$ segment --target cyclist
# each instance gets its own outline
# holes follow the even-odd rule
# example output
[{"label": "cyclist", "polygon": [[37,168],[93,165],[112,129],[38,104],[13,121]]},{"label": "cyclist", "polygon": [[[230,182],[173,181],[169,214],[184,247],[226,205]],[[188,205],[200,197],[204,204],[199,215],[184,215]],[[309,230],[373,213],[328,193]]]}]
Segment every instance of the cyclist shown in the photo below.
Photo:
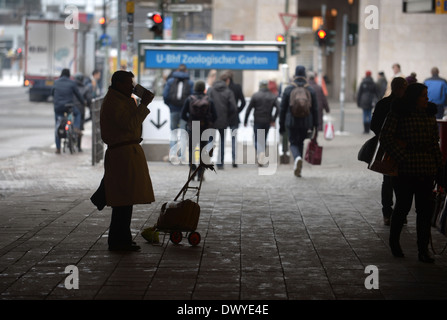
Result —
[{"label": "cyclist", "polygon": [[[53,102],[54,103],[55,119],[56,124],[55,129],[56,154],[60,154],[61,150],[61,142],[57,132],[60,122],[63,118],[66,111],[66,104],[74,104],[74,96],[81,101],[85,101],[78,89],[75,82],[70,79],[70,69],[63,69],[60,78],[56,80],[52,90]],[[77,107],[73,107],[74,121],[74,126],[76,134],[81,134],[80,126],[81,124],[81,113]]]}]

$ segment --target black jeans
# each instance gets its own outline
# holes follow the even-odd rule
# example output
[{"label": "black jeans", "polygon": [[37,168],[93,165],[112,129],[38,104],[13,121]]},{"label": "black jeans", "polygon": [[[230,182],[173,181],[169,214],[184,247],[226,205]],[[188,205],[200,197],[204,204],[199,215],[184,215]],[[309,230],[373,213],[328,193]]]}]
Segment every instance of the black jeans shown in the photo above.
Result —
[{"label": "black jeans", "polygon": [[110,226],[109,230],[108,245],[111,246],[127,246],[132,244],[132,237],[130,228],[133,206],[121,206],[112,208],[112,214]]},{"label": "black jeans", "polygon": [[428,249],[431,227],[431,218],[433,213],[434,207],[433,195],[434,177],[417,177],[402,176],[398,177],[393,177],[392,180],[396,196],[396,204],[391,218],[390,235],[389,242],[395,244],[399,242],[401,230],[405,219],[411,209],[414,196],[415,202],[415,207],[417,216],[416,220],[417,242],[418,249],[420,253],[425,253]]}]

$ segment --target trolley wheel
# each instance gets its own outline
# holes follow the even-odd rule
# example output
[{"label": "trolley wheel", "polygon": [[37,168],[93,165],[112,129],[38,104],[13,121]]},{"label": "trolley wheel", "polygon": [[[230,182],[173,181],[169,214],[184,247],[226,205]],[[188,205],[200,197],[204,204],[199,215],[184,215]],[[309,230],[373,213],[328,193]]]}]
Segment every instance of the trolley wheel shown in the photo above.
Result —
[{"label": "trolley wheel", "polygon": [[170,233],[170,240],[175,244],[179,244],[181,242],[183,237],[181,232],[178,231],[174,231]]},{"label": "trolley wheel", "polygon": [[199,244],[201,240],[201,238],[200,233],[196,232],[193,232],[189,234],[188,239],[189,244],[192,244],[190,245],[195,246]]}]

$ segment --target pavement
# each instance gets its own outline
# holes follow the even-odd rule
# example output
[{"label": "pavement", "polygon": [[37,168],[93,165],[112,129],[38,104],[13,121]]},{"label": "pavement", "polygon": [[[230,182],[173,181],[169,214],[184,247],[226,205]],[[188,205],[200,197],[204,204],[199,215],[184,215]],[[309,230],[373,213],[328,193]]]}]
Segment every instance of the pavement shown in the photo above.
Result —
[{"label": "pavement", "polygon": [[[108,252],[107,240],[111,209],[97,210],[89,200],[99,183],[103,173],[103,163],[93,166],[91,162],[91,135],[85,130],[84,153],[54,155],[54,146],[31,148],[22,154],[0,160],[0,300],[121,300],[176,301],[182,306],[193,302],[200,306],[201,301],[227,302],[260,301],[262,305],[281,301],[317,300],[427,300],[447,298],[447,261],[445,253],[439,254],[447,239],[433,228],[433,246],[437,253],[435,264],[423,264],[417,258],[414,208],[410,213],[400,241],[406,258],[393,258],[388,247],[389,227],[383,225],[380,202],[381,176],[368,170],[365,163],[357,161],[358,148],[371,136],[361,133],[361,111],[351,104],[346,107],[346,120],[355,123],[350,132],[338,132],[332,141],[325,140],[321,133],[318,141],[323,147],[323,164],[315,167],[304,161],[301,179],[294,176],[292,164],[275,165],[273,174],[262,175],[255,164],[242,164],[235,168],[228,164],[216,173],[207,170],[201,189],[199,202],[201,213],[197,231],[202,236],[199,245],[191,246],[186,239],[176,245],[169,241],[169,235],[160,234],[161,244],[150,244],[142,238],[141,232],[156,223],[163,203],[173,200],[187,180],[188,166],[162,162],[148,162],[156,199],[151,205],[135,205],[131,229],[135,240],[142,248],[139,252]],[[335,119],[339,111],[334,104],[332,113]],[[172,306],[168,315],[180,312]]]}]

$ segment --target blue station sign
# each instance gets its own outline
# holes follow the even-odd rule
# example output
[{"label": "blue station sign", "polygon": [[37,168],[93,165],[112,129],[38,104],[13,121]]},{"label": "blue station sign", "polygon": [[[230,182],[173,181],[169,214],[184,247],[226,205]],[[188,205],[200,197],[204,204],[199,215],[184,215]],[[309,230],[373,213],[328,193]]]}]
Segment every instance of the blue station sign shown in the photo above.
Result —
[{"label": "blue station sign", "polygon": [[181,64],[185,64],[190,69],[222,69],[245,70],[278,70],[279,60],[279,50],[276,49],[272,50],[217,50],[213,49],[209,50],[203,49],[160,49],[145,49],[144,66],[147,69],[176,69]]}]

